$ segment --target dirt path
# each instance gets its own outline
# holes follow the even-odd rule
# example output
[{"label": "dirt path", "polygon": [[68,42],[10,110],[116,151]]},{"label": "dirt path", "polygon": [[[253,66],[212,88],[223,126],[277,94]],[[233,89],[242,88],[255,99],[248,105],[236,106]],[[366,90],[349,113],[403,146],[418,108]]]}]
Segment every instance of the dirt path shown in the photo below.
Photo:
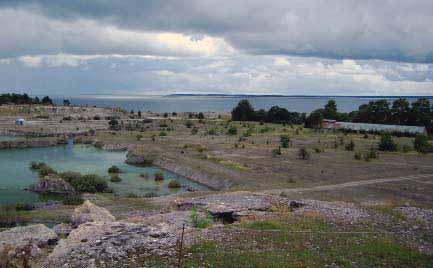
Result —
[{"label": "dirt path", "polygon": [[314,191],[319,191],[334,190],[347,187],[352,187],[368,185],[373,184],[393,182],[411,180],[418,182],[417,179],[429,178],[433,178],[433,174],[420,174],[418,175],[405,176],[401,177],[389,178],[380,179],[366,180],[350,182],[331,185],[326,185],[310,187],[302,188],[292,188],[280,189],[266,190],[262,192],[265,193],[272,194],[289,193],[305,192]]}]

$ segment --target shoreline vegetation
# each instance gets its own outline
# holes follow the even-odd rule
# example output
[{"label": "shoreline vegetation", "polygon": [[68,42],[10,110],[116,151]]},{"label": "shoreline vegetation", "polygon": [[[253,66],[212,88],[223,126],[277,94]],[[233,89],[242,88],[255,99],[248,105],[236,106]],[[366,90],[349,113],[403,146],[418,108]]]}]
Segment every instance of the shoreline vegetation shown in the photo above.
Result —
[{"label": "shoreline vegetation", "polygon": [[[5,229],[0,234],[0,256],[8,256],[0,260],[17,268],[25,261],[37,267],[57,267],[61,264],[73,267],[87,267],[94,264],[98,267],[141,266],[173,267],[180,261],[187,267],[207,266],[213,267],[276,267],[287,265],[313,267],[323,265],[381,267],[429,267],[433,257],[433,201],[432,197],[433,151],[431,131],[433,109],[428,99],[421,98],[411,103],[404,99],[396,99],[391,103],[385,100],[372,100],[350,113],[340,113],[334,100],[309,114],[299,113],[275,106],[267,110],[257,110],[246,100],[242,100],[231,112],[221,113],[206,112],[198,113],[126,111],[89,107],[75,107],[66,102],[54,112],[49,109],[27,113],[24,126],[2,125],[2,129],[18,129],[22,132],[42,132],[41,128],[49,124],[62,133],[75,133],[86,130],[88,134],[76,134],[74,142],[100,150],[127,151],[126,163],[140,166],[151,165],[157,167],[156,172],[141,173],[137,180],[154,182],[159,187],[167,187],[174,192],[183,186],[177,178],[160,171],[167,170],[211,187],[215,191],[186,191],[178,195],[157,196],[115,195],[108,188],[125,184],[126,166],[111,164],[104,169],[106,178],[72,172],[59,173],[41,161],[29,165],[40,174],[33,190],[62,194],[63,202],[40,207],[24,204],[0,205],[0,227]],[[425,135],[409,135],[395,133],[336,130],[322,130],[323,119],[382,124],[404,124],[425,126],[429,132]],[[25,256],[28,241],[37,241],[38,254]],[[23,113],[18,110],[1,116],[9,120]],[[36,234],[26,230],[37,227],[45,230]],[[14,236],[4,244],[1,238]]]}]

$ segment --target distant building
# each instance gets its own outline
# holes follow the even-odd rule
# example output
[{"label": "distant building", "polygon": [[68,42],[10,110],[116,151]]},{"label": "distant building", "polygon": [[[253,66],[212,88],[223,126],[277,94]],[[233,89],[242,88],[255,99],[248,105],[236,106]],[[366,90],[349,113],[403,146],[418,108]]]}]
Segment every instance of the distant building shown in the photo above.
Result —
[{"label": "distant building", "polygon": [[328,129],[343,129],[356,131],[379,132],[383,131],[392,132],[404,133],[415,134],[426,134],[426,128],[421,126],[394,125],[377,124],[363,123],[343,122],[339,122],[335,120],[323,119],[322,124],[323,128]]},{"label": "distant building", "polygon": [[21,126],[23,126],[25,123],[25,119],[21,118],[19,118],[15,120],[15,124]]}]

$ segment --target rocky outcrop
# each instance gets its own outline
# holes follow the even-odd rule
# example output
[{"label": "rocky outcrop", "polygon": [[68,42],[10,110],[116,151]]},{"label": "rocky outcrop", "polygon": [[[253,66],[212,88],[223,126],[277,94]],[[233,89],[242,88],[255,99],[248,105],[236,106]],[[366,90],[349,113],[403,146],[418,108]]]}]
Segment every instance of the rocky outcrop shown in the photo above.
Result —
[{"label": "rocky outcrop", "polygon": [[33,184],[30,188],[31,191],[41,194],[51,194],[66,195],[73,194],[75,191],[73,187],[67,182],[61,178],[55,175],[52,175],[52,174],[38,179],[35,184]]},{"label": "rocky outcrop", "polygon": [[159,228],[153,228],[143,224],[120,222],[89,222],[79,226],[71,232],[67,239],[60,241],[48,258],[44,265],[45,268],[64,267],[118,267],[120,261],[129,259],[131,254],[142,254],[148,256],[171,256],[175,253],[176,238],[175,234]]},{"label": "rocky outcrop", "polygon": [[179,165],[176,161],[168,159],[156,159],[153,163],[153,165],[164,169],[176,174],[184,177],[190,180],[204,185],[213,190],[217,190],[228,189],[232,184],[230,181],[222,177],[218,174],[213,174],[208,171],[204,171],[192,168],[186,165]]},{"label": "rocky outcrop", "polygon": [[27,148],[46,147],[50,147],[67,144],[67,140],[62,138],[49,138],[45,139],[27,139],[8,141],[1,141],[0,144],[0,150],[3,149],[18,149]]},{"label": "rocky outcrop", "polygon": [[58,236],[55,232],[44,225],[40,224],[23,227],[17,227],[9,229],[0,233],[0,252],[4,252],[3,251],[5,247],[10,247],[13,252],[19,252],[25,247],[29,246],[29,243],[32,248],[32,255],[39,253],[39,248],[54,244],[58,240]]},{"label": "rocky outcrop", "polygon": [[175,202],[178,209],[181,210],[189,210],[195,207],[207,211],[216,219],[221,219],[228,222],[238,221],[243,217],[247,217],[260,214],[263,212],[267,211],[274,205],[282,204],[287,200],[280,198],[266,195],[254,194],[250,192],[236,192],[232,193],[211,195],[198,198],[194,198],[178,201]]},{"label": "rocky outcrop", "polygon": [[133,145],[131,144],[104,144],[102,148],[103,150],[112,151],[125,151],[133,147]]},{"label": "rocky outcrop", "polygon": [[133,152],[129,151],[131,152],[128,152],[125,162],[126,163],[132,165],[141,166],[145,166],[152,165],[156,158],[155,155],[151,154],[137,154]]},{"label": "rocky outcrop", "polygon": [[72,228],[71,224],[61,223],[59,224],[58,224],[53,227],[53,231],[60,237],[67,237],[71,232],[73,228]]},{"label": "rocky outcrop", "polygon": [[73,226],[76,227],[84,223],[89,222],[111,222],[115,221],[115,217],[106,209],[95,205],[89,201],[87,199],[83,204],[75,209],[71,217]]}]

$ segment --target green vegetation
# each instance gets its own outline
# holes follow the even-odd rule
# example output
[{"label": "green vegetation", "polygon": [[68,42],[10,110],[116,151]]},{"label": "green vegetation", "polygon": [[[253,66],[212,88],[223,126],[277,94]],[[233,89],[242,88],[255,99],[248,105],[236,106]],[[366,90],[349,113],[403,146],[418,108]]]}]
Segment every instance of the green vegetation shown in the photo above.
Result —
[{"label": "green vegetation", "polygon": [[154,179],[155,181],[159,181],[164,180],[164,173],[160,170],[158,171],[154,174]]},{"label": "green vegetation", "polygon": [[116,173],[112,173],[110,176],[110,181],[114,183],[121,182],[122,180],[120,176]]},{"label": "green vegetation", "polygon": [[170,180],[170,182],[168,184],[168,188],[180,188],[181,186],[181,184],[177,181],[173,179],[174,180]]},{"label": "green vegetation", "polygon": [[203,229],[201,228],[206,228],[212,224],[212,217],[209,213],[204,216],[205,215],[201,215],[198,213],[196,208],[192,208],[190,216],[190,222],[193,227]]},{"label": "green vegetation", "polygon": [[164,131],[160,131],[159,136],[162,137],[166,137],[167,135],[168,134]]},{"label": "green vegetation", "polygon": [[237,135],[238,131],[236,126],[232,126],[228,129],[227,134],[230,135]]},{"label": "green vegetation", "polygon": [[417,152],[424,153],[432,153],[433,151],[433,145],[429,143],[428,137],[424,135],[417,135],[415,138],[414,143],[414,147]]},{"label": "green vegetation", "polygon": [[80,205],[84,202],[84,200],[81,195],[77,194],[72,194],[74,195],[68,195],[63,198],[62,203],[65,205],[71,205],[75,206]]},{"label": "green vegetation", "polygon": [[280,138],[280,143],[282,148],[287,148],[289,147],[290,139],[288,135],[281,135]]},{"label": "green vegetation", "polygon": [[21,94],[9,93],[7,94],[1,94],[0,97],[0,105],[7,104],[23,105],[24,104],[37,104],[50,105],[54,104],[50,97],[47,96],[43,97],[41,101],[40,101],[38,97],[33,98],[29,97],[27,93]]},{"label": "green vegetation", "polygon": [[306,148],[304,147],[303,147],[299,149],[298,153],[298,157],[303,160],[309,160],[310,158],[310,154]]},{"label": "green vegetation", "polygon": [[263,110],[263,109],[256,111],[254,109],[251,105],[248,100],[242,100],[231,112],[233,122],[234,121],[253,121],[264,122],[277,123],[298,124],[302,124],[305,120],[305,113],[289,112],[287,109],[276,106],[271,107],[268,111]]},{"label": "green vegetation", "polygon": [[348,151],[353,151],[355,148],[355,144],[352,139],[350,142],[345,145],[345,149]]},{"label": "green vegetation", "polygon": [[86,192],[91,193],[102,192],[106,192],[110,190],[106,181],[106,180],[98,175],[94,174],[81,175],[80,173],[76,172],[65,172],[58,175],[69,183],[76,191],[82,193]]},{"label": "green vegetation", "polygon": [[38,172],[38,176],[41,177],[43,177],[52,174],[56,174],[56,171],[45,163],[43,162],[38,162],[32,161],[30,164],[30,169]]},{"label": "green vegetation", "polygon": [[387,133],[383,133],[382,132],[381,137],[379,144],[379,150],[384,151],[395,151],[397,150],[397,146],[393,140],[391,134]]},{"label": "green vegetation", "polygon": [[120,168],[114,165],[112,165],[112,166],[108,168],[108,173],[120,173],[122,172]]},{"label": "green vegetation", "polygon": [[272,107],[269,111],[261,110],[256,111],[251,105],[248,100],[241,100],[238,104],[232,111],[232,120],[237,121],[254,121],[275,123],[302,124],[309,128],[320,128],[323,119],[330,119],[342,121],[363,123],[384,124],[409,125],[414,126],[426,126],[428,133],[433,133],[433,111],[427,98],[420,98],[411,104],[405,98],[401,98],[394,101],[391,106],[387,100],[376,100],[360,106],[357,111],[353,111],[349,113],[339,113],[337,107],[335,100],[329,100],[327,104],[322,108],[312,111],[308,117],[304,114],[294,112],[290,112],[283,108],[276,106]]}]

